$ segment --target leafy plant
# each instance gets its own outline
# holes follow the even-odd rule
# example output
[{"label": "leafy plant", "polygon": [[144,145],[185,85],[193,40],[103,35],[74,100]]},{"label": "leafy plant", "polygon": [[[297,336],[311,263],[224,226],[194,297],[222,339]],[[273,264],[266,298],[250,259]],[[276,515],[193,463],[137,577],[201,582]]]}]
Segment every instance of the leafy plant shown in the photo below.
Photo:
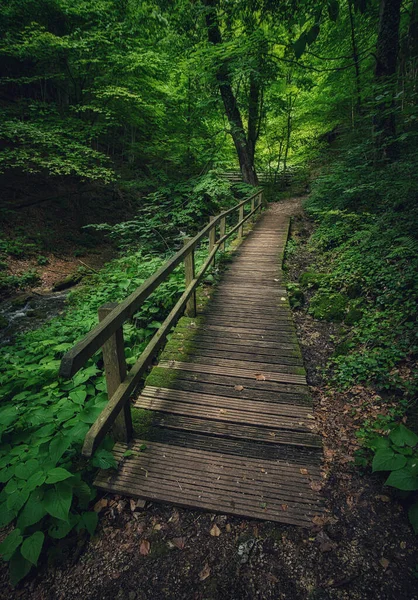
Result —
[{"label": "leafy plant", "polygon": [[368,440],[367,445],[374,453],[372,464],[373,472],[390,472],[384,484],[406,493],[407,492],[412,501],[409,508],[408,514],[410,522],[416,534],[418,534],[418,501],[417,494],[413,492],[418,491],[418,436],[412,431],[402,424],[392,423],[388,425],[389,432],[387,437],[379,436],[375,436]]}]

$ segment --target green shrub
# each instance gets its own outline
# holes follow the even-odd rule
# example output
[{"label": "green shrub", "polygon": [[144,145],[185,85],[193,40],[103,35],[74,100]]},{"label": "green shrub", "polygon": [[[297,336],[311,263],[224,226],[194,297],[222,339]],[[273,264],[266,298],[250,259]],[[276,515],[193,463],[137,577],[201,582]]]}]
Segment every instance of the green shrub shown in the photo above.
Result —
[{"label": "green shrub", "polygon": [[313,297],[310,304],[309,311],[314,318],[321,319],[328,321],[334,321],[338,322],[343,321],[347,309],[348,299],[340,293],[336,292],[331,292],[320,289]]}]

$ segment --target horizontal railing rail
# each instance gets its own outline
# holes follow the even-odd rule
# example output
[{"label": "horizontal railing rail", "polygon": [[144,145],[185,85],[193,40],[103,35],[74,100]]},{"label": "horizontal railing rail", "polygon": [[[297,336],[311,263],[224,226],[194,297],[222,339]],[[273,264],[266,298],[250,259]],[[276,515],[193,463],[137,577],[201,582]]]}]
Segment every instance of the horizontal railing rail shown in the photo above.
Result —
[{"label": "horizontal railing rail", "polygon": [[[210,219],[209,223],[193,238],[185,240],[184,246],[159,269],[129,296],[119,304],[107,304],[99,309],[99,323],[86,336],[63,356],[59,373],[61,377],[69,378],[76,374],[97,351],[102,347],[107,389],[109,401],[86,435],[83,450],[84,456],[91,456],[110,429],[113,428],[113,435],[117,441],[129,442],[132,434],[132,423],[129,402],[129,398],[158,351],[163,346],[168,334],[184,312],[189,316],[196,316],[196,299],[195,290],[213,261],[218,250],[224,249],[226,240],[237,231],[241,239],[243,235],[243,224],[264,207],[262,191],[258,191],[231,208]],[[182,261],[185,265],[185,280],[186,288],[171,311],[144,350],[137,361],[127,374],[123,342],[123,324],[135,314],[144,302],[168,277]],[[196,247],[207,235],[209,239],[209,255],[197,274],[195,272],[194,252]],[[227,231],[227,217],[238,211],[238,222]],[[246,216],[244,208],[247,203],[251,203],[250,211]],[[219,239],[215,236],[219,224]]]}]

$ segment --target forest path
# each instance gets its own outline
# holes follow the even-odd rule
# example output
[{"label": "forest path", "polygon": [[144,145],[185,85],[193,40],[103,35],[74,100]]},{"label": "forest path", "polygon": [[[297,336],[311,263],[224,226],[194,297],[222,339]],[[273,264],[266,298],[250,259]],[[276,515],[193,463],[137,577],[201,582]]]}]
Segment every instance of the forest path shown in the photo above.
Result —
[{"label": "forest path", "polygon": [[322,449],[319,436],[312,433],[312,401],[309,395],[301,355],[288,300],[281,266],[288,233],[292,202],[270,206],[241,246],[204,311],[195,319],[182,318],[158,363],[147,379],[145,387],[134,405],[151,424],[128,447],[133,453],[125,457],[128,446],[117,443],[114,452],[119,464],[119,470],[111,475],[104,471],[99,473],[96,484],[100,489],[150,500],[303,526],[311,526],[313,518],[322,512],[322,503],[316,490],[320,489]]}]

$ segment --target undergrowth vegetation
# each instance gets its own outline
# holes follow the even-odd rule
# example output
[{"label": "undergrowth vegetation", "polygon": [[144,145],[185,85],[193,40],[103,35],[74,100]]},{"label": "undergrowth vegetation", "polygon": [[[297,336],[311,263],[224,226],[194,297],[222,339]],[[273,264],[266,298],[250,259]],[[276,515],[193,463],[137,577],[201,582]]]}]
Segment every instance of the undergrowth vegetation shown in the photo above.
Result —
[{"label": "undergrowth vegetation", "polygon": [[358,464],[365,466],[372,462],[373,470],[391,472],[385,483],[409,495],[409,516],[414,529],[418,531],[418,503],[414,504],[418,483],[418,436],[400,422],[416,410],[418,383],[417,361],[418,353],[418,232],[417,182],[414,170],[418,158],[413,151],[404,148],[403,158],[394,163],[378,167],[372,163],[359,163],[358,156],[367,154],[358,147],[357,162],[353,159],[353,149],[343,152],[316,181],[311,195],[305,204],[306,211],[318,224],[307,245],[316,257],[315,266],[301,276],[298,287],[302,293],[310,290],[309,312],[316,318],[341,323],[336,350],[330,362],[334,387],[345,390],[359,384],[376,390],[381,403],[396,399],[395,408],[391,409],[388,416],[364,424],[359,433],[364,445],[357,458]]},{"label": "undergrowth vegetation", "polygon": [[[61,356],[97,323],[97,308],[106,302],[122,300],[139,286],[163,264],[165,257],[138,251],[110,263],[83,288],[70,296],[68,312],[63,316],[55,319],[40,329],[21,336],[13,346],[4,347],[0,352],[1,362],[0,378],[2,401],[0,412],[0,481],[4,486],[0,494],[0,527],[15,521],[16,526],[0,547],[4,559],[9,561],[11,581],[16,584],[38,561],[41,551],[56,552],[58,542],[74,531],[86,530],[92,535],[97,523],[97,514],[88,508],[95,494],[91,484],[95,469],[115,467],[111,439],[105,441],[89,463],[81,458],[81,445],[88,430],[106,404],[107,397],[100,356],[96,355],[71,381],[58,380],[58,369]],[[179,266],[169,279],[154,292],[124,328],[126,363],[133,364],[184,289],[184,271]],[[208,252],[203,248],[197,255],[197,264],[202,263]]]}]

